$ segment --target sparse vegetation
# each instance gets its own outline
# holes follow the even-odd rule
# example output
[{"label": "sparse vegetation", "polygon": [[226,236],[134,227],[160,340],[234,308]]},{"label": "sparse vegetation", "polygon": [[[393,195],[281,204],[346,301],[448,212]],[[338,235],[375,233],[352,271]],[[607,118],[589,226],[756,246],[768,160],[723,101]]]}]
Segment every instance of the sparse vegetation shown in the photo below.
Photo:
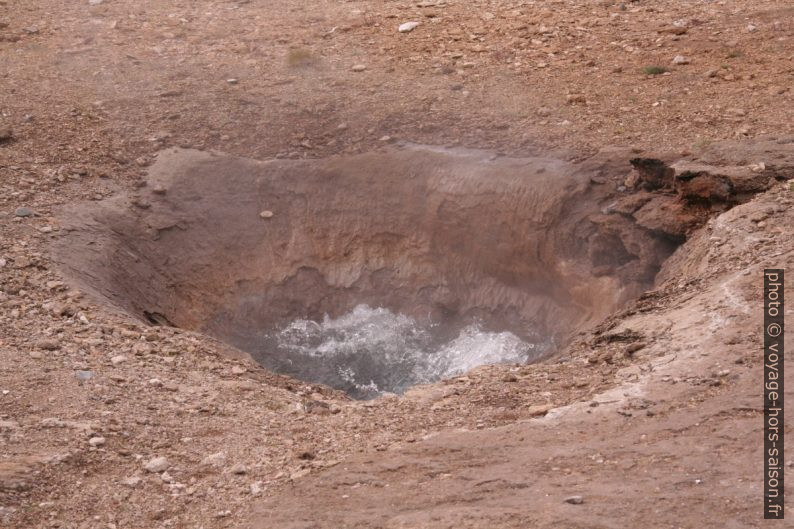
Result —
[{"label": "sparse vegetation", "polygon": [[660,75],[669,71],[668,69],[660,66],[647,66],[642,69],[644,74],[649,75]]},{"label": "sparse vegetation", "polygon": [[312,65],[316,63],[318,59],[311,51],[304,48],[293,48],[288,51],[287,56],[287,64],[292,67],[303,67]]}]

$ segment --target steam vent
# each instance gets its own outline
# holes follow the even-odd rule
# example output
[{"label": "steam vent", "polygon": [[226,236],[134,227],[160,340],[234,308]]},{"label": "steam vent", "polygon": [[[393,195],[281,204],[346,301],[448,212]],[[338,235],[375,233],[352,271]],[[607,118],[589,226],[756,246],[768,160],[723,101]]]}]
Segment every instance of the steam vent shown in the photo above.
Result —
[{"label": "steam vent", "polygon": [[609,192],[596,182],[606,163],[575,164],[548,158],[499,158],[475,151],[453,151],[411,146],[386,152],[309,161],[258,161],[198,151],[173,149],[161,152],[141,193],[78,207],[67,217],[73,220],[57,249],[57,258],[86,291],[151,324],[176,326],[206,333],[245,351],[271,369],[311,381],[325,383],[364,398],[457,374],[483,363],[532,361],[550,352],[584,324],[599,320],[648,287],[676,244],[674,236],[642,227],[625,215],[602,213]]}]

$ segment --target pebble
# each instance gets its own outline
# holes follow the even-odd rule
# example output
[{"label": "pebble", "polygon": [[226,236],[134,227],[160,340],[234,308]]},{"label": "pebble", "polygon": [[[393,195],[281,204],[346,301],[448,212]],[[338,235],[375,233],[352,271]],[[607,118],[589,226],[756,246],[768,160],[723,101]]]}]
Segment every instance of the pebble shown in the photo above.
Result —
[{"label": "pebble", "polygon": [[527,408],[527,414],[533,417],[541,416],[545,416],[554,406],[550,404],[544,404],[542,405],[534,405]]},{"label": "pebble", "polygon": [[232,374],[237,375],[241,375],[247,372],[247,369],[243,367],[239,366],[233,366],[231,370]]},{"label": "pebble", "polygon": [[111,358],[111,363],[114,365],[118,365],[127,361],[127,357],[124,355],[116,355]]},{"label": "pebble", "polygon": [[251,495],[255,496],[261,493],[262,489],[262,481],[258,481],[253,483],[250,485],[250,491]]},{"label": "pebble", "polygon": [[273,217],[273,212],[269,210],[265,210],[261,212],[260,213],[260,217],[264,219],[268,219]]},{"label": "pebble", "polygon": [[15,211],[15,216],[20,217],[29,217],[34,215],[34,211],[30,208],[25,206],[24,206],[17,208]]},{"label": "pebble", "polygon": [[398,27],[398,31],[401,33],[407,33],[412,31],[417,27],[421,24],[420,23],[415,21],[410,21],[402,24]]},{"label": "pebble", "polygon": [[247,468],[242,464],[237,464],[232,467],[231,467],[230,471],[232,474],[239,475],[243,475],[247,473]]},{"label": "pebble", "polygon": [[97,437],[91,437],[88,442],[93,447],[98,447],[102,446],[106,443],[106,439],[105,438],[100,436],[95,436]]},{"label": "pebble", "polygon": [[93,376],[93,372],[88,370],[77,370],[75,373],[75,377],[79,380],[83,381],[90,380]]},{"label": "pebble", "polygon": [[88,0],[89,5],[94,6],[103,4],[106,1],[104,0]]},{"label": "pebble", "polygon": [[37,342],[36,345],[39,348],[44,350],[51,351],[59,349],[60,345],[58,341],[53,339],[42,339]]},{"label": "pebble", "polygon": [[128,477],[124,479],[123,479],[121,483],[126,486],[133,488],[137,486],[141,481],[141,478],[138,476],[131,476],[133,477]]},{"label": "pebble", "polygon": [[564,499],[564,502],[567,503],[577,505],[582,504],[584,501],[583,497],[578,495],[573,495],[575,496],[570,496]]},{"label": "pebble", "polygon": [[149,472],[156,473],[160,473],[165,471],[170,468],[170,464],[166,458],[161,456],[152,459],[145,463],[144,468]]},{"label": "pebble", "polygon": [[289,480],[294,480],[298,479],[307,475],[312,471],[308,468],[304,468],[291,473],[289,477],[291,479]]},{"label": "pebble", "polygon": [[201,465],[217,467],[221,466],[225,463],[226,459],[226,454],[223,452],[216,452],[218,453],[211,454],[207,456],[201,461]]},{"label": "pebble", "polygon": [[3,142],[11,140],[13,138],[13,134],[11,129],[7,127],[0,127],[0,142]]},{"label": "pebble", "polygon": [[676,65],[685,65],[690,64],[690,60],[682,55],[678,55],[673,58],[672,63]]},{"label": "pebble", "polygon": [[362,72],[366,70],[367,68],[367,66],[363,64],[355,64],[357,65],[352,66],[351,70],[355,72]]}]

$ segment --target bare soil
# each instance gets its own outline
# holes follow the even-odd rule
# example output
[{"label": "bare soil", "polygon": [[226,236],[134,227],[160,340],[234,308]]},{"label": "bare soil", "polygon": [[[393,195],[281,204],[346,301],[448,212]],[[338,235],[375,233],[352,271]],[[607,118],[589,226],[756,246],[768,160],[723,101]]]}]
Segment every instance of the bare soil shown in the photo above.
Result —
[{"label": "bare soil", "polygon": [[[159,1],[0,1],[0,525],[11,528],[334,527],[761,527],[761,272],[764,267],[790,268],[793,248],[791,166],[776,164],[764,141],[786,152],[794,113],[794,9],[783,2],[442,1],[437,2]],[[370,402],[352,401],[339,392],[266,372],[237,350],[193,331],[151,326],[99,303],[62,275],[49,253],[62,228],[64,206],[139,192],[157,151],[174,146],[226,152],[256,159],[321,157],[374,151],[401,142],[470,147],[520,157],[534,154],[578,161],[619,147],[636,156],[724,167],[733,186],[745,175],[769,175],[767,184],[702,217],[654,210],[643,221],[688,239],[663,268],[650,293],[579,336],[550,360],[536,365],[483,367],[456,379]],[[715,177],[701,188],[668,192],[669,198],[706,192],[709,203],[726,204]],[[602,185],[625,186],[633,174],[626,158],[625,173],[610,174]],[[398,33],[397,26],[412,19],[422,23],[410,33]]]}]

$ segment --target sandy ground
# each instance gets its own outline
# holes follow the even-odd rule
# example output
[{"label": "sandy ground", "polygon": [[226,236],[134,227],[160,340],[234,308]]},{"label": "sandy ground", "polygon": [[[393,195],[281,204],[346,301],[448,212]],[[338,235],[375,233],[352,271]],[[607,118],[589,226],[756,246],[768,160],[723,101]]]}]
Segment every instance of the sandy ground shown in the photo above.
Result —
[{"label": "sandy ground", "polygon": [[[560,153],[586,154],[613,145],[633,147],[636,153],[701,150],[715,140],[785,134],[794,118],[794,9],[783,2],[509,2],[175,1],[0,1],[0,523],[4,527],[144,528],[165,527],[761,527],[761,268],[787,266],[792,260],[792,189],[784,183],[717,218],[692,236],[655,292],[546,363],[531,366],[482,368],[462,378],[376,402],[351,402],[334,391],[269,374],[205,337],[174,329],[154,328],[104,309],[66,284],[48,257],[50,239],[59,235],[58,206],[80,200],[97,200],[138,186],[156,151],[168,146],[214,149],[257,158],[300,158],[371,150],[396,141],[475,147],[513,154]],[[627,356],[621,343],[597,338],[627,327],[645,337],[648,346]],[[422,22],[409,34],[396,31],[401,22]],[[581,495],[579,505],[563,501]]]}]

